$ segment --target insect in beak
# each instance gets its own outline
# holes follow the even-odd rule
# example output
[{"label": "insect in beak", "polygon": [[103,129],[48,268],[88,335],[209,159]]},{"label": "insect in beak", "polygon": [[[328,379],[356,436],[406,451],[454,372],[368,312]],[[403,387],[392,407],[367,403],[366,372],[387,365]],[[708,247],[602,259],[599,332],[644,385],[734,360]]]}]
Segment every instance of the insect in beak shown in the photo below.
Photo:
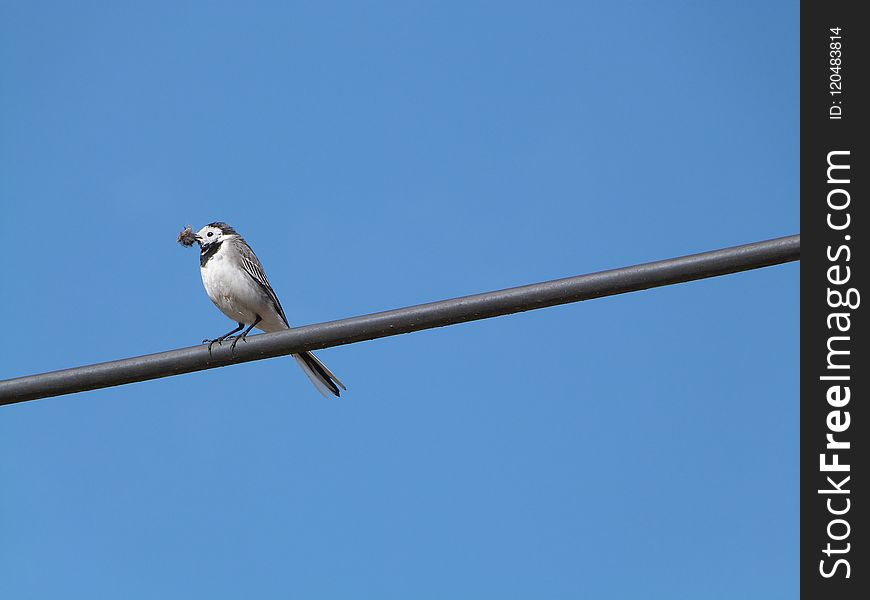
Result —
[{"label": "insect in beak", "polygon": [[188,247],[192,245],[196,242],[201,242],[201,237],[197,235],[192,233],[189,225],[179,234],[177,241],[181,244]]}]

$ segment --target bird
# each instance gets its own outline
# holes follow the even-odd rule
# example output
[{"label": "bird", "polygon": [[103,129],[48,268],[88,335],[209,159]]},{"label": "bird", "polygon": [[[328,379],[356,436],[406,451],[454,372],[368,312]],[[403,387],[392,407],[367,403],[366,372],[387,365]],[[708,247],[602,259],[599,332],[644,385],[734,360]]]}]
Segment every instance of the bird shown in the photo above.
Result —
[{"label": "bird", "polygon": [[[211,340],[205,340],[210,350],[215,343],[220,344],[228,338],[233,337],[231,352],[235,349],[236,343],[245,339],[249,332],[255,327],[265,332],[275,332],[290,329],[289,324],[277,295],[268,280],[260,261],[246,240],[231,226],[223,222],[213,222],[203,227],[192,236],[200,247],[200,273],[207,295],[223,314],[237,323],[238,327],[227,333]],[[339,396],[346,387],[311,351],[293,354],[302,369],[321,394]],[[183,244],[190,245],[190,233],[186,229],[186,239],[178,238]],[[233,336],[247,326],[241,335]]]}]

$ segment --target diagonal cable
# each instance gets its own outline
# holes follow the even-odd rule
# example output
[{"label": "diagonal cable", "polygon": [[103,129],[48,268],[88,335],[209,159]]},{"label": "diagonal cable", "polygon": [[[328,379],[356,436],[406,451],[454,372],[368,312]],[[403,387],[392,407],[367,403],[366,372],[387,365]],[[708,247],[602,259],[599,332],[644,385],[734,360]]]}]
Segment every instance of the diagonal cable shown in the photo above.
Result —
[{"label": "diagonal cable", "polygon": [[295,328],[285,331],[248,337],[248,343],[238,345],[232,355],[228,346],[214,347],[213,354],[203,345],[0,381],[0,405],[120,385],[290,354],[307,350],[314,350],[471,321],[728,274],[800,260],[800,234],[691,255],[457,298]]}]

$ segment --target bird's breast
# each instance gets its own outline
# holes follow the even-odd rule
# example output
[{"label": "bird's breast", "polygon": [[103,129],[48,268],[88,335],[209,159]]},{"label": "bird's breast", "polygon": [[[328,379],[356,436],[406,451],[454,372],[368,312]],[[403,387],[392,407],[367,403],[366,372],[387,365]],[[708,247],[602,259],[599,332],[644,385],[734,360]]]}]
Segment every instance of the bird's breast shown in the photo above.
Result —
[{"label": "bird's breast", "polygon": [[204,286],[208,295],[214,304],[228,317],[238,322],[251,323],[261,311],[260,306],[260,292],[252,280],[228,257],[219,252],[201,267],[201,275]]},{"label": "bird's breast", "polygon": [[234,273],[234,269],[227,259],[219,254],[211,258],[206,264],[201,267],[201,277],[207,293],[213,302],[222,309],[227,308],[239,294],[237,289],[240,284],[240,273]]}]

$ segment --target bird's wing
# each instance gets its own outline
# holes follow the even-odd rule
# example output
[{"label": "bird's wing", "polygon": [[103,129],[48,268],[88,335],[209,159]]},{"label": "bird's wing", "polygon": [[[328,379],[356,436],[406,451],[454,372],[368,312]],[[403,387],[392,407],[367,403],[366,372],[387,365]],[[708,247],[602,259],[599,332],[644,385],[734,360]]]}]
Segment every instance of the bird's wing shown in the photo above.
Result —
[{"label": "bird's wing", "polygon": [[232,241],[234,241],[241,257],[241,267],[260,287],[272,301],[277,312],[288,327],[289,325],[281,304],[276,294],[268,281],[267,277],[259,260],[254,252],[243,238],[239,237]]}]

